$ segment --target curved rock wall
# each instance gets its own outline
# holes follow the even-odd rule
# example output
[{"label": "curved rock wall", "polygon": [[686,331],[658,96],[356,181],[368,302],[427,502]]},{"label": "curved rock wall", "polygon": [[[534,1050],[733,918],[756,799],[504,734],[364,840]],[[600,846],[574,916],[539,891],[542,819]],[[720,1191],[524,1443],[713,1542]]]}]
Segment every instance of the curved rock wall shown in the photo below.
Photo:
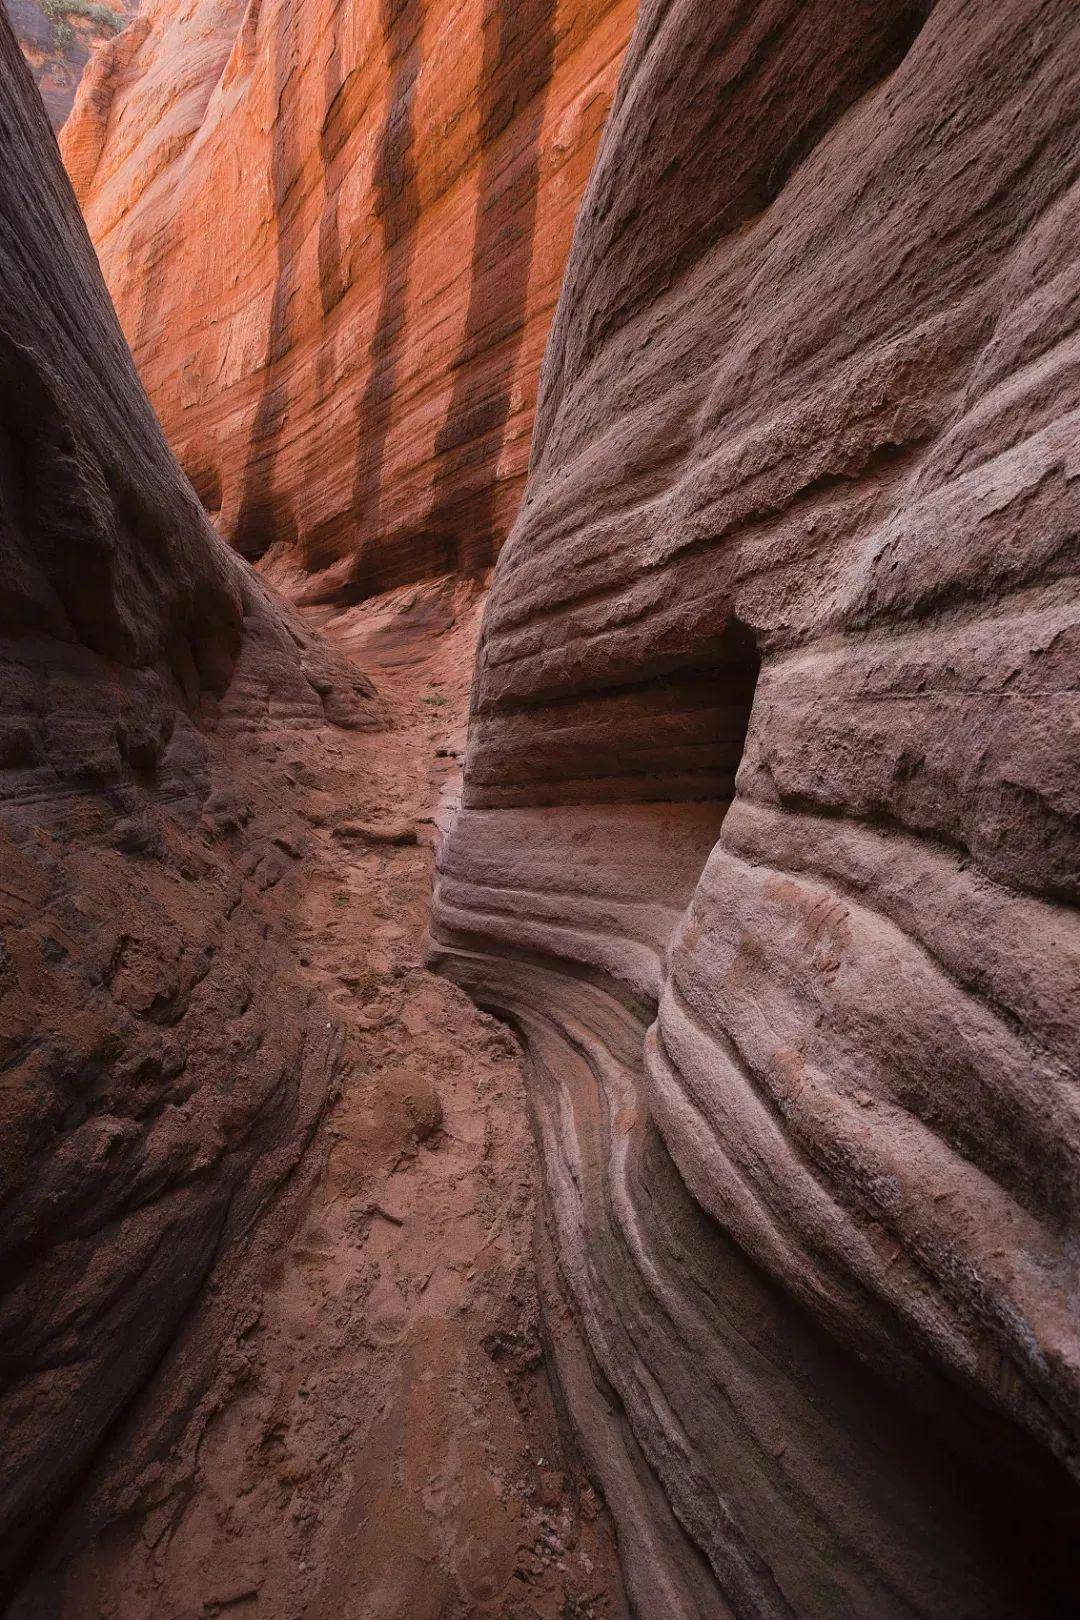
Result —
[{"label": "curved rock wall", "polygon": [[365,0],[345,9],[317,0],[200,0],[195,6],[152,0],[133,29],[96,57],[64,136],[64,154],[137,363],[174,449],[225,537],[251,557],[277,544],[322,578],[318,594],[345,600],[450,569],[481,573],[491,562],[514,516],[527,466],[538,369],[574,220],[633,18],[633,0]]},{"label": "curved rock wall", "polygon": [[544,364],[532,464],[522,510],[497,567],[479,655],[462,807],[442,851],[434,933],[442,968],[525,1031],[546,1170],[548,1323],[569,1403],[617,1517],[631,1585],[642,1613],[659,1616],[1027,1616],[1075,1613],[1080,1347],[1077,1336],[1078,706],[1080,20],[1069,2],[646,0],[583,206]]},{"label": "curved rock wall", "polygon": [[[262,895],[289,861],[282,847],[255,844],[251,800],[235,757],[241,746],[267,793],[275,780],[275,752],[256,758],[272,707],[276,726],[317,727],[335,703],[342,724],[370,724],[375,709],[362,682],[345,691],[302,631],[271,607],[262,588],[218,539],[170,454],[137,378],[36,90],[5,17],[0,16],[0,596],[0,1058],[3,1071],[0,1195],[0,1606],[151,1374],[169,1380],[169,1397],[115,1464],[109,1485],[113,1514],[162,1488],[163,1464],[210,1383],[238,1301],[233,1284],[259,1214],[261,1241],[272,1241],[271,1211],[300,1161],[338,1070],[335,1032],[312,1013],[287,943],[287,926]],[[39,1620],[53,1609],[38,1588],[20,1611]],[[283,848],[290,847],[289,812],[281,803]],[[211,1284],[213,1323],[200,1317]]]}]

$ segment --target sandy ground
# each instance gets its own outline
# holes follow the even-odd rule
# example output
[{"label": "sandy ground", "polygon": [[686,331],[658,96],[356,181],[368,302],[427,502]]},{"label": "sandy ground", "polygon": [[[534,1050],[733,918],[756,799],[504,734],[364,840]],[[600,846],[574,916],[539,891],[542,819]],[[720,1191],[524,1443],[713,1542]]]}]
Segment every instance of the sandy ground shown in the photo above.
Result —
[{"label": "sandy ground", "polygon": [[312,752],[282,761],[303,787],[310,830],[280,891],[295,921],[297,955],[345,1031],[346,1077],[313,1151],[322,1167],[297,1212],[292,1238],[263,1271],[260,1294],[237,1338],[228,1392],[201,1433],[191,1491],[105,1539],[70,1581],[65,1613],[80,1620],[189,1620],[214,1615],[272,1620],[450,1620],[466,1616],[615,1618],[624,1612],[612,1535],[602,1505],[563,1444],[540,1351],[532,1242],[536,1167],[517,1049],[508,1032],[422,966],[435,817],[453,796],[481,600],[460,586],[423,586],[319,622],[323,630],[375,677],[391,711],[390,729],[376,734],[326,733]]}]

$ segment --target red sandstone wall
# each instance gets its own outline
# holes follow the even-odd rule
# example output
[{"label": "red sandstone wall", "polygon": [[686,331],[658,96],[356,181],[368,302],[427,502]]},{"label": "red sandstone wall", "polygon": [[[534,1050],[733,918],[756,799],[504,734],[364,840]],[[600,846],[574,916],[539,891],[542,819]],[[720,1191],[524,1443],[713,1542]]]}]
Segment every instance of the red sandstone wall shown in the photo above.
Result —
[{"label": "red sandstone wall", "polygon": [[539,366],[573,226],[636,7],[628,0],[364,0],[333,9],[325,0],[205,1],[183,12],[173,0],[157,0],[124,38],[98,55],[63,139],[65,157],[142,376],[179,458],[226,536],[250,556],[281,543],[323,576],[320,591],[350,597],[453,567],[479,571],[492,561],[514,517],[526,471]]},{"label": "red sandstone wall", "polygon": [[[282,728],[300,728],[304,757],[317,753],[325,726],[372,726],[379,712],[369,684],[333,663],[214,534],[166,445],[126,349],[36,90],[6,18],[0,13],[0,893],[0,1610],[40,1619],[56,1610],[37,1587],[12,1611],[12,1589],[67,1504],[131,1513],[149,1457],[167,1458],[217,1372],[251,1232],[280,1232],[280,1193],[305,1154],[341,1062],[338,1039],[293,957],[279,889],[286,871],[271,854],[267,884],[246,880],[272,848],[246,784],[255,781],[268,806],[285,781],[276,762]],[[135,1437],[110,1454],[109,1437],[153,1379],[166,1396]],[[109,1484],[87,1485],[92,1466],[112,1476]],[[294,797],[290,844],[303,835]]]}]

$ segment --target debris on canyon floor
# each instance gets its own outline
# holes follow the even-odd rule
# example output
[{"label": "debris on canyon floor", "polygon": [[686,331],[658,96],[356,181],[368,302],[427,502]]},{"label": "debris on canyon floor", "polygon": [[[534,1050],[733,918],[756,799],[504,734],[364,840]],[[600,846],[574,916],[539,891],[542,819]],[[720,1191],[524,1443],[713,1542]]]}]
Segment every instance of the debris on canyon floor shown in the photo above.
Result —
[{"label": "debris on canyon floor", "polygon": [[[223,836],[280,857],[267,876],[303,973],[343,1042],[340,1081],[308,1153],[309,1169],[287,1233],[232,1303],[230,1343],[179,1466],[160,1459],[118,1520],[64,1567],[61,1613],[69,1620],[185,1620],[198,1615],[257,1613],[259,1620],[446,1620],[453,1616],[611,1620],[624,1613],[612,1533],[592,1487],[564,1443],[543,1366],[532,1243],[537,1173],[517,1046],[511,1032],[422,965],[432,849],[414,831],[442,787],[440,751],[461,720],[481,598],[465,586],[447,606],[447,634],[384,687],[385,729],[352,733],[328,729],[298,739],[268,731],[231,755],[246,813]],[[326,633],[372,668],[369,635],[394,623],[394,599],[333,617]],[[303,783],[309,830],[300,835],[267,785],[269,755]],[[349,805],[365,825],[412,829],[412,837],[345,839],[324,805]],[[447,700],[435,711],[421,697],[435,675]]]},{"label": "debris on canyon floor", "polygon": [[0,1431],[0,1583],[16,1594],[3,1620],[617,1620],[1073,1620],[1079,1609],[1080,1341],[1077,1332],[1077,559],[1080,405],[1080,16],[1074,0],[647,0],[593,0],[156,0],[90,63],[60,151],[0,0]]}]

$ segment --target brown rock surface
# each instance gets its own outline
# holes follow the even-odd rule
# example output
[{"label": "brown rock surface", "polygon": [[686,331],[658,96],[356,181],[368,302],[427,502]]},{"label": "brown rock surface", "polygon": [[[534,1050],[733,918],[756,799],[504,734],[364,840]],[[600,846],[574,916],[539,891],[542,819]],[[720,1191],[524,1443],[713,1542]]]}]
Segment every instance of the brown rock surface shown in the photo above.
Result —
[{"label": "brown rock surface", "polygon": [[173,446],[222,533],[248,556],[277,543],[310,571],[327,571],[320,592],[344,600],[448,570],[480,572],[492,561],[514,515],[526,471],[539,364],[581,194],[633,18],[633,0],[370,0],[342,9],[322,0],[269,0],[255,8],[234,0],[150,0],[135,27],[96,57],[64,136],[64,154],[139,368]]},{"label": "brown rock surface", "polygon": [[136,10],[132,0],[114,0],[108,5],[99,0],[47,0],[43,6],[36,0],[0,0],[31,69],[54,129],[59,130],[70,113],[81,77],[96,45],[117,35]]},{"label": "brown rock surface", "polygon": [[[428,859],[414,832],[439,784],[445,724],[460,724],[477,604],[467,590],[431,605],[445,632],[435,651],[455,673],[412,656],[413,689],[381,701],[351,660],[362,628],[350,620],[332,651],[219,541],[171,456],[137,379],[25,62],[0,16],[0,830],[0,1454],[0,1608],[16,1620],[185,1620],[217,1612],[340,1617],[344,1603],[375,1620],[622,1614],[607,1520],[560,1443],[539,1357],[531,1233],[534,1164],[513,1041],[418,962]],[[333,832],[341,814],[369,827],[414,827],[412,842],[343,842]],[[400,656],[409,637],[384,606],[374,640]]]},{"label": "brown rock surface", "polygon": [[[292,952],[258,964],[280,997],[298,980],[311,996],[309,1029],[331,1029],[340,1051],[339,1082],[277,1212],[263,1210],[236,1268],[216,1277],[189,1315],[155,1378],[127,1411],[11,1606],[12,1620],[181,1620],[214,1612],[365,1620],[564,1620],[613,1620],[624,1615],[610,1526],[593,1490],[561,1443],[541,1362],[532,1234],[536,1170],[516,1050],[508,1033],[420,965],[431,851],[412,844],[341,848],[334,821],[343,806],[389,817],[422,807],[437,784],[446,727],[461,724],[479,603],[466,593],[451,605],[435,647],[392,603],[346,614],[328,626],[339,645],[370,662],[376,620],[392,621],[414,654],[408,678],[396,678],[381,733],[273,729],[261,756],[230,749],[232,797],[216,792],[202,815],[218,846],[250,870]],[[199,1346],[216,1352],[196,1401],[186,1392],[186,1369]],[[436,709],[424,700],[436,689],[447,701]]]},{"label": "brown rock surface", "polygon": [[[0,19],[0,659],[0,783],[3,931],[0,1007],[4,1076],[0,1431],[5,1459],[0,1538],[9,1575],[158,1361],[192,1301],[296,1163],[324,1104],[338,1064],[334,1031],[307,1021],[308,992],[287,974],[269,991],[281,957],[280,930],[234,864],[198,835],[200,814],[236,795],[217,733],[265,725],[268,693],[302,725],[323,721],[323,703],[304,674],[302,644],[215,535],[169,453],[131,363],[39,100],[5,19]],[[188,1369],[187,1398],[207,1373],[197,1354]]]},{"label": "brown rock surface", "polygon": [[441,967],[523,1031],[546,1175],[549,1320],[568,1401],[615,1513],[632,1596],[646,1615],[714,1617],[1044,1616],[1076,1613],[1080,1344],[1078,1340],[1078,714],[1077,535],[1080,530],[1080,18],[1070,0],[771,1],[647,0],[584,200],[546,358],[526,500],[497,568],[478,655],[463,800],[442,853],[435,928]]}]

